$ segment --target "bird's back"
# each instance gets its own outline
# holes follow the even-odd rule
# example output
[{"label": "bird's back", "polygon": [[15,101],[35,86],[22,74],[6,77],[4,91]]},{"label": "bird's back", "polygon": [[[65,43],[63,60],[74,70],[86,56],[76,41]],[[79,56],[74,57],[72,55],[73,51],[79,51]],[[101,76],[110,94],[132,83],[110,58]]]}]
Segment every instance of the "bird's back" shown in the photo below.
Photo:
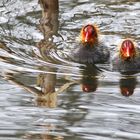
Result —
[{"label": "bird's back", "polygon": [[80,63],[89,63],[94,64],[105,63],[109,62],[110,53],[109,52],[108,48],[106,46],[102,45],[103,46],[93,46],[92,48],[90,47],[79,46],[81,47],[79,48],[74,52],[73,51],[72,58],[73,60]]},{"label": "bird's back", "polygon": [[122,60],[120,56],[118,55],[120,54],[118,54],[114,56],[112,60],[112,69],[113,71],[117,71],[123,73],[129,73],[127,74],[131,73],[130,74],[136,73],[140,71],[140,56],[135,57],[134,59],[126,60]]}]

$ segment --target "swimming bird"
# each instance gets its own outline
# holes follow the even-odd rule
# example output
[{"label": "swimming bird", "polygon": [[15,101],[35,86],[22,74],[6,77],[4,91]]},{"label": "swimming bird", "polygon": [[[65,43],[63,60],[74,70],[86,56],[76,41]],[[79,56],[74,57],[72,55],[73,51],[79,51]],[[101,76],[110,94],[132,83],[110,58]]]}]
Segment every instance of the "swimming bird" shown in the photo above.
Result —
[{"label": "swimming bird", "polygon": [[132,74],[136,73],[140,71],[140,50],[136,45],[133,40],[128,38],[128,39],[123,40],[120,46],[119,47],[119,53],[118,53],[113,56],[112,63],[112,69],[113,71],[117,71],[123,74]]},{"label": "swimming bird", "polygon": [[81,29],[80,36],[80,43],[75,47],[77,47],[72,53],[71,57],[74,61],[85,64],[95,64],[104,63],[108,62],[110,54],[108,48],[103,42],[99,40],[99,30],[97,26],[95,25],[89,24],[85,26]]}]

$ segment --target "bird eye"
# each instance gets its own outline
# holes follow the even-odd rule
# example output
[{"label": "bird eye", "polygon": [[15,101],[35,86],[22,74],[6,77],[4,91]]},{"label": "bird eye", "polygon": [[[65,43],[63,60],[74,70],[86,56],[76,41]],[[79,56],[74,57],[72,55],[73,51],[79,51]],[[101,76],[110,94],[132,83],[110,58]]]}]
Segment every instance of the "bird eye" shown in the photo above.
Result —
[{"label": "bird eye", "polygon": [[92,29],[92,35],[96,34],[95,33],[94,29],[93,31]]}]

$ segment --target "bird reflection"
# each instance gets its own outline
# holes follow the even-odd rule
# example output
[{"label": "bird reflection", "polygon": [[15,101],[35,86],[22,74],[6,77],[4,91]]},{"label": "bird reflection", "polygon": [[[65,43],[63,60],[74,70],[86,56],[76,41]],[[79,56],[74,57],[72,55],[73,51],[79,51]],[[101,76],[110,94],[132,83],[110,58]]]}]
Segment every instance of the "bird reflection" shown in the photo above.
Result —
[{"label": "bird reflection", "polygon": [[122,95],[127,97],[133,95],[134,91],[136,87],[137,83],[136,77],[131,77],[127,78],[128,77],[124,78],[121,78],[119,84],[120,82],[120,91]]},{"label": "bird reflection", "polygon": [[83,77],[81,81],[82,85],[82,88],[83,92],[88,92],[86,93],[91,92],[95,92],[98,86],[98,80],[97,75],[98,75],[100,71],[95,65],[89,65],[91,64],[87,65],[86,64],[86,68],[85,66],[84,69],[82,73]]}]

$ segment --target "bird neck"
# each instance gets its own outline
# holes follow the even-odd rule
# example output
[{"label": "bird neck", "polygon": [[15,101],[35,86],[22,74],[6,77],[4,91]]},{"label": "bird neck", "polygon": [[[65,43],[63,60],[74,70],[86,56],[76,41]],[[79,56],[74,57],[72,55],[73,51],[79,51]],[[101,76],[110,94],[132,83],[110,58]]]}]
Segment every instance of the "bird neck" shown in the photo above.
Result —
[{"label": "bird neck", "polygon": [[90,49],[97,47],[98,47],[98,40],[94,41],[96,42],[86,42],[82,43],[85,48],[92,48]]}]

